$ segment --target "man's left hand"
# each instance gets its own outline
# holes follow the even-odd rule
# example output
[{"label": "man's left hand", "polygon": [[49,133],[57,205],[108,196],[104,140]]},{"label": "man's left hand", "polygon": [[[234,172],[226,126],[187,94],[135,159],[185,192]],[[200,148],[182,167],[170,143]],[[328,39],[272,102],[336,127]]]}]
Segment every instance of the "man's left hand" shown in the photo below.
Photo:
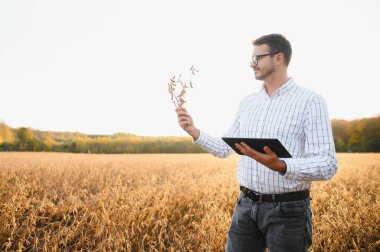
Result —
[{"label": "man's left hand", "polygon": [[276,154],[267,146],[264,147],[264,151],[266,154],[261,153],[253,149],[243,142],[239,143],[241,144],[235,144],[236,147],[244,154],[254,159],[265,166],[274,171],[281,172],[279,173],[285,174],[287,169],[286,164],[284,161],[280,160]]}]

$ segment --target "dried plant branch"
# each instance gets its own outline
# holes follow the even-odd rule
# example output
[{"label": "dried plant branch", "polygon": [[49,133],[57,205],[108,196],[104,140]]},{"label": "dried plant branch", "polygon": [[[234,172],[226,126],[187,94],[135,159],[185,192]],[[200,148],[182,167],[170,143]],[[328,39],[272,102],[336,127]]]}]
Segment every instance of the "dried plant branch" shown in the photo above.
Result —
[{"label": "dried plant branch", "polygon": [[[186,94],[186,89],[189,88],[189,87],[186,82],[184,82],[181,78],[181,74],[180,74],[177,79],[174,75],[170,80],[168,84],[168,89],[169,93],[171,96],[171,100],[175,107],[182,107],[184,103],[187,103],[184,99],[184,95]],[[190,69],[191,73],[190,81],[189,82],[190,88],[193,88],[193,84],[192,79],[195,74],[199,72],[198,70],[194,68],[193,64]],[[174,83],[180,83],[182,88],[181,91],[177,96],[176,91],[176,84]]]}]

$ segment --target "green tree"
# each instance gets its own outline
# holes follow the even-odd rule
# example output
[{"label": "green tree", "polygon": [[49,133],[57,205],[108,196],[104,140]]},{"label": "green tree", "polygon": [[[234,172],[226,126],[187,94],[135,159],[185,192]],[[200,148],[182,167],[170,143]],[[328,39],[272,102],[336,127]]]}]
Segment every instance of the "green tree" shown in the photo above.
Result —
[{"label": "green tree", "polygon": [[35,138],[33,130],[30,129],[25,127],[21,127],[21,128],[16,129],[16,146],[17,150],[22,151],[40,151],[42,148],[41,144],[39,143],[38,139]]}]

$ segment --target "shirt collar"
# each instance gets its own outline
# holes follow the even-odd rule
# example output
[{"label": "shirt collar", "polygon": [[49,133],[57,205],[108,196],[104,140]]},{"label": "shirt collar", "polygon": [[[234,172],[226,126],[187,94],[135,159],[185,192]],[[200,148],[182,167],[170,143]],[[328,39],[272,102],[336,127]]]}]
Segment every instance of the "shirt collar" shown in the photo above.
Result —
[{"label": "shirt collar", "polygon": [[[271,96],[273,97],[282,95],[288,91],[293,87],[295,86],[295,81],[291,78],[289,78],[289,80],[274,92]],[[262,84],[261,91],[263,91],[267,94],[264,84]]]}]

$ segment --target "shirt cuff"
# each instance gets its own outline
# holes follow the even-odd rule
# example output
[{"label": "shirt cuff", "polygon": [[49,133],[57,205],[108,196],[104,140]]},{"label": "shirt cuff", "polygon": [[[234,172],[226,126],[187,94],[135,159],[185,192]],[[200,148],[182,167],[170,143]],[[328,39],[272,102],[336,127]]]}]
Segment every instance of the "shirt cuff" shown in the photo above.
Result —
[{"label": "shirt cuff", "polygon": [[200,132],[200,134],[197,140],[193,141],[195,140],[193,138],[192,142],[194,144],[202,145],[205,141],[207,137],[206,138],[206,134],[203,133],[201,129]]},{"label": "shirt cuff", "polygon": [[296,180],[297,176],[297,163],[295,159],[289,158],[280,158],[280,160],[284,161],[287,167],[286,173],[284,174],[279,173],[284,176],[285,179],[290,180]]}]

